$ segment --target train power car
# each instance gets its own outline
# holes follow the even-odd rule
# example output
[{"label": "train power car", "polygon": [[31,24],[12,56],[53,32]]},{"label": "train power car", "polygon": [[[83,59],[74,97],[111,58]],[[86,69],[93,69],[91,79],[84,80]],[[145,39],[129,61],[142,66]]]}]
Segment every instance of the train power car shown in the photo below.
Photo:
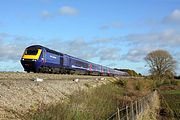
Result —
[{"label": "train power car", "polygon": [[23,55],[22,54],[21,63],[24,69],[24,71],[30,72],[53,73],[64,73],[69,74],[74,73],[88,75],[104,75],[108,76],[123,75],[127,75],[127,73],[125,72],[119,71],[100,65],[84,60],[65,54],[58,52],[42,46],[38,45],[34,45],[26,48]]}]

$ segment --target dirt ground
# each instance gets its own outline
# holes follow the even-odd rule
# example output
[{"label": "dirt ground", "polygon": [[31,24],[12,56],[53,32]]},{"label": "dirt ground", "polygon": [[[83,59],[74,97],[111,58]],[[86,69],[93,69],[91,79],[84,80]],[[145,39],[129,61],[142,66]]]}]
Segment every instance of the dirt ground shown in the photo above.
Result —
[{"label": "dirt ground", "polygon": [[[10,72],[1,72],[0,75],[0,120],[7,120],[18,119],[18,116],[23,114],[29,110],[36,109],[37,109],[38,105],[43,104],[56,103],[54,102],[61,101],[65,101],[68,99],[68,95],[73,94],[73,92],[75,92],[79,90],[85,90],[89,88],[99,86],[97,85],[105,84],[108,82],[104,77],[94,76],[71,75],[47,74],[38,74],[30,73]],[[43,79],[43,82],[32,81],[37,78],[39,78]],[[79,81],[75,83],[74,79],[77,79],[78,77]]]}]

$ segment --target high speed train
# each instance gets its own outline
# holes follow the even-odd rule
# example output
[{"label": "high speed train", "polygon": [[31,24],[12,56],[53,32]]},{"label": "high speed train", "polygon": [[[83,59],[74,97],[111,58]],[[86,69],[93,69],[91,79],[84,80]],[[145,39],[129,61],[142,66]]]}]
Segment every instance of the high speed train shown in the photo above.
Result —
[{"label": "high speed train", "polygon": [[24,52],[20,61],[24,69],[24,71],[30,72],[41,73],[54,73],[71,74],[75,73],[80,74],[89,75],[93,75],[112,76],[118,75],[122,76],[126,76],[129,74],[126,72],[115,70],[111,68],[97,64],[91,62],[75,57],[65,54],[56,51],[40,45],[34,45],[26,48]]}]

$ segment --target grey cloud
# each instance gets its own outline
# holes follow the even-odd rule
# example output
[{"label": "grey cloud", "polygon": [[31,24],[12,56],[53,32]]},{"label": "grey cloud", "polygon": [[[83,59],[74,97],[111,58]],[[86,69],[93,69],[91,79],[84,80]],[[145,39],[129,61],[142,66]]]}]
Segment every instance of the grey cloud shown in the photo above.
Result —
[{"label": "grey cloud", "polygon": [[163,21],[163,23],[171,23],[180,24],[180,10],[178,9],[174,9],[176,10],[172,11],[172,13],[164,18]]}]

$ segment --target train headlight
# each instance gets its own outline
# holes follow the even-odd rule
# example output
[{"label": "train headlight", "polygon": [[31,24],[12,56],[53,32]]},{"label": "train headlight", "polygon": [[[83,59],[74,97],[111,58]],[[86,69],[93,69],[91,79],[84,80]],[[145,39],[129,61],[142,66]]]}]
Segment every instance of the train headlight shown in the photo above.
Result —
[{"label": "train headlight", "polygon": [[31,61],[38,61],[36,60],[32,59],[34,60]]},{"label": "train headlight", "polygon": [[25,60],[23,59],[22,59],[23,61]]}]

